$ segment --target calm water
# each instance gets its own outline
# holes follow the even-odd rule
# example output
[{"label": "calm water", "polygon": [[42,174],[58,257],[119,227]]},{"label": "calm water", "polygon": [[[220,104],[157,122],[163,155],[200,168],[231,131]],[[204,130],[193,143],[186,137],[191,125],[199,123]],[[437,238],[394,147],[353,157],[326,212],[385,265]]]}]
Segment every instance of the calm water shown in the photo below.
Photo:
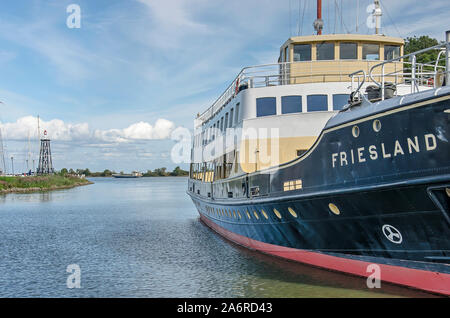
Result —
[{"label": "calm water", "polygon": [[[381,290],[370,290],[366,288],[365,280],[317,269],[252,252],[222,239],[200,222],[194,206],[185,192],[187,180],[183,178],[167,178],[120,179],[100,178],[92,179],[96,184],[68,190],[31,194],[12,194],[0,197],[0,297],[405,297],[427,297],[431,295],[383,283]],[[68,274],[65,270],[69,264],[78,264],[81,270],[81,289],[69,289],[66,285]]]}]

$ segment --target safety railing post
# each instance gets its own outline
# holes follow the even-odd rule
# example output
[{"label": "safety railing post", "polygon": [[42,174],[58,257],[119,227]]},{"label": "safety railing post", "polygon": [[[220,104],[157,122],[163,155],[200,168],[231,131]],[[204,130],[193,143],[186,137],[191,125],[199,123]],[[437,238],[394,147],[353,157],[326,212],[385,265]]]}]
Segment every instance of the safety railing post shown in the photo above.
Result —
[{"label": "safety railing post", "polygon": [[416,76],[416,55],[414,55],[412,56],[411,71],[411,93],[413,93],[415,92]]},{"label": "safety railing post", "polygon": [[446,66],[445,70],[446,72],[445,77],[445,81],[447,86],[450,86],[450,30],[446,31]]},{"label": "safety railing post", "polygon": [[384,97],[385,93],[385,89],[384,91],[385,83],[385,64],[383,64],[382,67],[382,80],[381,91],[382,89],[381,96],[381,100],[384,100],[385,96]]}]

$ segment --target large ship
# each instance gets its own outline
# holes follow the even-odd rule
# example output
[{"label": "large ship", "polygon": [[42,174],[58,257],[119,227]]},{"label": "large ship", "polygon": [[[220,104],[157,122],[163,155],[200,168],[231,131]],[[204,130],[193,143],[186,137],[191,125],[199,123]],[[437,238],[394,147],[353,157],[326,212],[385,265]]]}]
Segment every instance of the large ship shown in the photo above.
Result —
[{"label": "large ship", "polygon": [[[274,64],[245,67],[216,101],[195,119],[188,191],[204,223],[221,235],[234,242],[261,252],[331,270],[369,278],[378,268],[381,280],[435,293],[450,295],[450,94],[449,77],[450,30],[446,34],[446,42],[431,48],[404,55],[404,39],[379,34],[379,3],[375,1],[377,32],[371,35],[353,34],[321,34],[322,24],[318,0],[318,17],[314,24],[318,35],[291,37],[281,46],[279,60]],[[437,60],[431,63],[417,63],[418,58],[424,53],[433,53]]]}]

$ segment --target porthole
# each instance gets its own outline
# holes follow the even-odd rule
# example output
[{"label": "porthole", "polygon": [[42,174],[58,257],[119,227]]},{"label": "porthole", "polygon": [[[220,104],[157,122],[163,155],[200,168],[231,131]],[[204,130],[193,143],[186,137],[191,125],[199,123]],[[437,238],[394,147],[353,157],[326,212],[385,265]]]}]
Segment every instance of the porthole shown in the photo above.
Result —
[{"label": "porthole", "polygon": [[254,211],[254,215],[256,219],[259,219],[259,215],[258,215],[257,211]]},{"label": "porthole", "polygon": [[288,207],[288,210],[291,215],[296,218],[297,218],[297,215],[295,211],[290,207]]},{"label": "porthole", "polygon": [[336,215],[339,215],[340,214],[340,210],[339,209],[335,204],[331,203],[330,202],[328,206],[330,210],[330,211]]},{"label": "porthole", "polygon": [[354,127],[353,125],[352,131],[352,135],[356,138],[359,136],[360,132],[359,127],[355,125]]},{"label": "porthole", "polygon": [[280,213],[277,209],[274,208],[273,211],[276,216],[280,219],[282,219],[282,217]]},{"label": "porthole", "polygon": [[378,120],[374,120],[373,123],[373,129],[375,132],[379,132],[381,129],[381,124],[380,120],[376,119]]},{"label": "porthole", "polygon": [[268,216],[264,210],[262,208],[261,212],[265,218],[266,219],[268,219]]},{"label": "porthole", "polygon": [[248,219],[251,219],[251,216],[249,212],[247,210],[246,212]]}]

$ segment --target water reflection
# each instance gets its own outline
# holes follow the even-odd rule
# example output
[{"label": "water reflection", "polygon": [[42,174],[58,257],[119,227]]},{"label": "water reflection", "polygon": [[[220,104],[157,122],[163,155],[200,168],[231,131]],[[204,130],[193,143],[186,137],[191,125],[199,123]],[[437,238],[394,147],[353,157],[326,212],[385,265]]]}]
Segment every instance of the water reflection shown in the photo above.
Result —
[{"label": "water reflection", "polygon": [[[27,203],[38,202],[48,202],[53,200],[53,198],[54,192],[50,191],[39,191],[41,192],[25,193],[15,193],[0,195],[0,204],[3,204],[13,202],[23,202]],[[63,190],[58,190],[61,191]]]},{"label": "water reflection", "polygon": [[[382,290],[368,290],[363,279],[306,266],[254,252],[225,240],[200,222],[194,206],[185,192],[187,180],[183,178],[142,178],[137,180],[96,178],[93,185],[66,190],[28,194],[12,194],[0,197],[0,256],[0,297],[219,297],[426,297],[430,295],[382,283]],[[79,264],[82,271],[82,288],[75,290],[65,288],[67,264]]]}]

